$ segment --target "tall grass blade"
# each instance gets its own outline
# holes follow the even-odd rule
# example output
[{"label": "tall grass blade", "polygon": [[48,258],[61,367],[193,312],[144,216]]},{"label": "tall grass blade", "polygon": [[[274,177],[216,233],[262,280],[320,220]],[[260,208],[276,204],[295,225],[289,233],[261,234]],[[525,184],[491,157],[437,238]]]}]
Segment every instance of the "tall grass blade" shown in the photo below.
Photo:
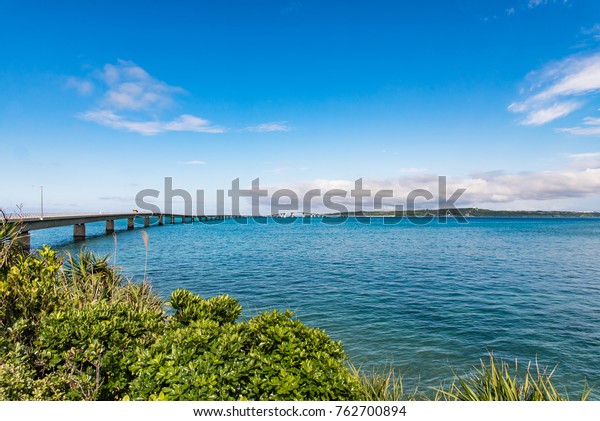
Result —
[{"label": "tall grass blade", "polygon": [[[568,395],[559,393],[552,381],[556,366],[549,372],[541,368],[536,360],[533,367],[530,361],[525,372],[519,373],[518,360],[514,363],[514,372],[508,363],[498,359],[491,353],[488,364],[481,359],[479,368],[475,368],[471,373],[460,376],[453,371],[455,379],[448,388],[439,387],[436,391],[436,399],[464,401],[562,401],[568,399]],[[586,400],[589,396],[591,390],[585,385],[581,395],[581,400]]]},{"label": "tall grass blade", "polygon": [[149,240],[148,235],[146,231],[142,231],[141,234],[144,244],[146,252],[144,270],[144,282],[146,282],[147,278],[147,268],[148,258]]},{"label": "tall grass blade", "polygon": [[117,249],[117,236],[116,232],[113,232],[112,234],[114,245],[113,263],[113,267],[114,265],[116,267]]}]

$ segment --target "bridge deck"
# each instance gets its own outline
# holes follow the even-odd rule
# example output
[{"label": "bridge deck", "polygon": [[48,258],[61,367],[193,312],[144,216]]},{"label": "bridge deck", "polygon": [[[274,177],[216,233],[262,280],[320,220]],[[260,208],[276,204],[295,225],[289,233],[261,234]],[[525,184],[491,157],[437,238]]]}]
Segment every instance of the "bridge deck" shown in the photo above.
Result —
[{"label": "bridge deck", "polygon": [[156,218],[175,218],[188,220],[203,219],[221,219],[238,218],[241,216],[221,215],[195,215],[173,214],[154,214],[150,212],[131,212],[129,213],[108,213],[64,214],[27,214],[16,216],[8,216],[6,220],[16,222],[21,222],[22,226],[22,232],[73,225],[80,225],[88,223],[126,219],[145,218],[155,217]]}]

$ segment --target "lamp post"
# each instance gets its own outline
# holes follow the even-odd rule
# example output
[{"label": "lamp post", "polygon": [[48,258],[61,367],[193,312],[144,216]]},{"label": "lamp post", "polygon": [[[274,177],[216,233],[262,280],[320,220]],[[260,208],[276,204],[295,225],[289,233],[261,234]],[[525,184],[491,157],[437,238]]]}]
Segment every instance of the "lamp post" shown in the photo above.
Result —
[{"label": "lamp post", "polygon": [[[41,211],[40,219],[43,219],[44,215],[43,204],[43,187],[44,186],[40,185],[40,213]],[[32,187],[37,187],[34,185],[32,185]]]}]

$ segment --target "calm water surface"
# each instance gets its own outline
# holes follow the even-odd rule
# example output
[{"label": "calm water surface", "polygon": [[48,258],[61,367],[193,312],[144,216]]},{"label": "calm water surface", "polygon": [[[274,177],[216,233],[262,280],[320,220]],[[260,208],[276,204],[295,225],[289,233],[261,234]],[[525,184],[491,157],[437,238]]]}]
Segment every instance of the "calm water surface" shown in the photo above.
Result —
[{"label": "calm water surface", "polygon": [[[404,372],[409,382],[419,382],[422,389],[448,380],[451,367],[462,373],[491,351],[504,359],[536,360],[549,367],[558,364],[556,379],[574,392],[579,390],[584,379],[597,386],[593,398],[600,399],[600,219],[502,219],[472,218],[467,225],[454,223],[414,225],[406,221],[396,225],[384,225],[380,218],[367,225],[351,220],[337,226],[311,220],[312,224],[303,224],[301,220],[285,225],[275,223],[242,225],[230,220],[222,223],[155,226],[147,230],[150,240],[147,275],[156,291],[166,298],[175,288],[186,288],[202,295],[230,294],[240,301],[247,317],[268,309],[292,309],[305,324],[322,328],[336,340],[341,340],[353,362],[368,368],[392,364]],[[145,251],[139,228],[131,232],[118,223],[116,257],[113,236],[103,236],[104,224],[88,224],[85,247],[102,254],[111,254],[127,276],[143,279]],[[75,253],[83,244],[71,242],[72,227],[32,232],[32,247],[47,243]]]}]

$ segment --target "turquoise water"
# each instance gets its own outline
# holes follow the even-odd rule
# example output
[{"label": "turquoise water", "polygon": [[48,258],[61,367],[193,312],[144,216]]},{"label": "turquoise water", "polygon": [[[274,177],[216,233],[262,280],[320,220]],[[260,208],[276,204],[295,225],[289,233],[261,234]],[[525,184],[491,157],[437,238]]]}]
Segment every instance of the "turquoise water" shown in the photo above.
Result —
[{"label": "turquoise water", "polygon": [[[204,296],[226,293],[239,299],[247,316],[269,309],[291,309],[308,325],[322,328],[336,340],[341,340],[354,363],[369,368],[392,364],[405,373],[406,381],[428,387],[450,379],[451,367],[462,373],[492,351],[500,357],[525,361],[538,359],[542,366],[558,366],[555,378],[573,392],[579,391],[584,379],[598,386],[592,397],[600,399],[600,219],[504,219],[470,218],[468,225],[458,223],[415,225],[405,220],[397,225],[385,225],[377,218],[368,226],[351,219],[337,226],[315,221],[283,225],[274,223],[241,225],[233,221],[211,224],[180,224],[149,228],[148,277],[156,291],[166,298],[175,288],[187,288]],[[145,251],[139,229],[127,232],[124,225],[118,225],[116,263],[129,276],[141,280],[144,271]],[[75,252],[83,245],[71,242],[72,227],[32,232],[32,246],[39,246],[42,242],[60,246],[61,250]],[[87,225],[90,238],[83,244],[99,254],[114,253],[113,236],[103,236],[103,223]]]}]

